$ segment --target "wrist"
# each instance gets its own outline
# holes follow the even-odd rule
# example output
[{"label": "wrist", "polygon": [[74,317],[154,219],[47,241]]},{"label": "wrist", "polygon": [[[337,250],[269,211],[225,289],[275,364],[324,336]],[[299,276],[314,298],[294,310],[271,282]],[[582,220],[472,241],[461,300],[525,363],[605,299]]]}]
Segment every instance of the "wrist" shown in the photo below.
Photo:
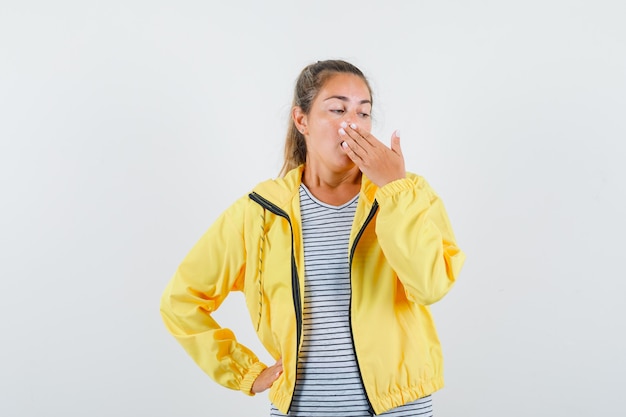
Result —
[{"label": "wrist", "polygon": [[240,385],[240,390],[246,394],[252,396],[256,394],[252,390],[254,382],[257,378],[268,366],[259,361],[252,365],[244,376],[242,381]]}]

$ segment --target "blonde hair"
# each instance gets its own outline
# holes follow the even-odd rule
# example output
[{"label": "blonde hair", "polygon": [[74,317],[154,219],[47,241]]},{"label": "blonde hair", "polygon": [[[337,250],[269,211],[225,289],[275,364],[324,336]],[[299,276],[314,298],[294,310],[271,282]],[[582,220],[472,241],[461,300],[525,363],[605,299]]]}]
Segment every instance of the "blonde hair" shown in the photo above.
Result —
[{"label": "blonde hair", "polygon": [[[362,72],[355,66],[343,60],[326,60],[324,61],[318,61],[305,67],[301,72],[296,82],[293,100],[292,107],[300,107],[304,114],[309,114],[313,102],[327,81],[334,75],[342,73],[354,74],[360,77],[365,83],[372,97],[372,91],[368,81]],[[290,170],[302,164],[306,161],[307,150],[304,136],[297,128],[290,117],[285,143],[284,154],[284,163],[280,173],[281,178]]]}]

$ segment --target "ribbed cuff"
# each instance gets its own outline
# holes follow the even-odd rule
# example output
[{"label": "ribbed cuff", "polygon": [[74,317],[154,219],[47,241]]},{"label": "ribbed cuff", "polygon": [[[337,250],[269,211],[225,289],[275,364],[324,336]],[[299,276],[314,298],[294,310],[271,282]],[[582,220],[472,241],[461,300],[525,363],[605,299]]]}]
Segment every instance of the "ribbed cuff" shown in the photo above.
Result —
[{"label": "ribbed cuff", "polygon": [[391,182],[378,189],[376,193],[376,200],[388,197],[391,197],[396,194],[410,189],[416,186],[412,180],[408,178],[403,178]]},{"label": "ribbed cuff", "polygon": [[256,395],[252,391],[252,387],[254,382],[261,372],[267,368],[267,365],[259,361],[250,367],[248,371],[245,375],[240,385],[240,390],[246,394],[251,396]]}]

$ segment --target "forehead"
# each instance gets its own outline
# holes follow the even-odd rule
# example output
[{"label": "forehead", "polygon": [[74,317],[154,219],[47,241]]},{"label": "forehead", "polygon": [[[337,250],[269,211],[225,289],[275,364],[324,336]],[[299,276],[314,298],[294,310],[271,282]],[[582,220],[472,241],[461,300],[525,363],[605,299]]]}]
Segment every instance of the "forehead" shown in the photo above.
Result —
[{"label": "forehead", "polygon": [[326,81],[322,87],[317,97],[324,100],[334,96],[339,96],[348,98],[348,99],[360,102],[366,100],[371,101],[371,93],[365,81],[358,75],[347,73],[332,74]]}]

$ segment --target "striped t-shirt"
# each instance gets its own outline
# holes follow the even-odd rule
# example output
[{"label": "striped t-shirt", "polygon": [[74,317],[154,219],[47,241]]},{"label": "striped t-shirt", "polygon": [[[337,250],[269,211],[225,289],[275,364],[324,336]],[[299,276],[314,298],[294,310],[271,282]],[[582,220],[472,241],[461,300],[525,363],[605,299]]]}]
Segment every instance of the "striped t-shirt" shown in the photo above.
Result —
[{"label": "striped t-shirt", "polygon": [[[351,291],[349,261],[349,238],[358,200],[358,195],[341,206],[333,206],[317,200],[305,186],[300,185],[300,198],[302,229],[304,248],[305,275],[303,317],[303,340],[298,359],[296,386],[289,416],[306,417],[368,417],[372,415],[365,394],[355,355],[350,326],[350,305]],[[425,414],[415,413],[417,404],[411,408],[412,414],[402,414],[402,407],[390,411],[388,415],[400,416],[431,416],[430,396],[422,399],[420,408]],[[271,416],[285,416],[272,405]]]}]

